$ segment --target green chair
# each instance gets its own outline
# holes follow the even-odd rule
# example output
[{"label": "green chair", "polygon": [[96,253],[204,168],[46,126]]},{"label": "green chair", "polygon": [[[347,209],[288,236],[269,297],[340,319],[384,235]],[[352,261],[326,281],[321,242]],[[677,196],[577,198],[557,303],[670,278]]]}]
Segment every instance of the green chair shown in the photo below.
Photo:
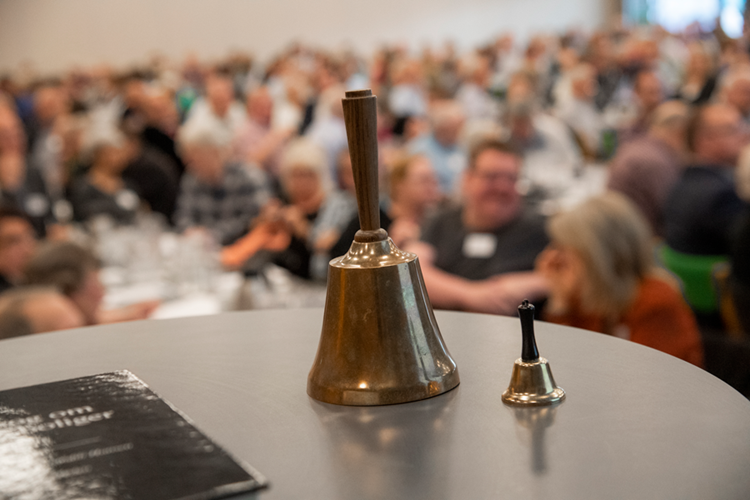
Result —
[{"label": "green chair", "polygon": [[660,257],[665,267],[681,279],[686,300],[695,311],[701,313],[712,313],[717,312],[719,307],[718,292],[713,276],[715,268],[728,262],[727,256],[721,255],[695,255],[678,252],[664,244],[660,250]]}]

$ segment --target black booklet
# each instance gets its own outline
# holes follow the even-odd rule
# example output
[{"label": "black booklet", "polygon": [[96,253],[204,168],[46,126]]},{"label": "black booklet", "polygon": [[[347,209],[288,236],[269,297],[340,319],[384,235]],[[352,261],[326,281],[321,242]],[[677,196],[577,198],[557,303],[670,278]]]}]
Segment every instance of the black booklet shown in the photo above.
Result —
[{"label": "black booklet", "polygon": [[243,498],[254,498],[256,492],[266,486],[265,479],[247,465],[240,463],[202,433],[183,415],[151,390],[139,379],[127,370],[15,389],[0,392],[0,498],[57,499],[207,500],[243,494]]}]

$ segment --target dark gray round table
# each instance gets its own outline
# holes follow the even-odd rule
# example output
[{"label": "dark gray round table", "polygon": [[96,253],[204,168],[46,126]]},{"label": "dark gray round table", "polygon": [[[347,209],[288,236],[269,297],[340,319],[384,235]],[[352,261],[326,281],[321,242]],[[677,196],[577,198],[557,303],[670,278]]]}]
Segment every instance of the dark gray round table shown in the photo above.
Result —
[{"label": "dark gray round table", "polygon": [[234,454],[267,475],[272,488],[260,496],[270,499],[429,499],[433,500],[518,498],[547,499],[750,499],[750,403],[725,383],[690,364],[643,346],[587,331],[536,323],[540,353],[549,360],[557,383],[567,391],[567,400],[553,409],[511,409],[500,402],[515,360],[520,354],[520,329],[518,319],[439,311],[436,315],[449,349],[458,365],[462,382],[456,390],[426,401],[385,407],[343,407],[319,403],[306,396],[306,378],[317,349],[323,309],[245,312],[172,320],[153,320],[37,335],[0,341],[0,390],[128,368],[195,421],[196,425]]}]

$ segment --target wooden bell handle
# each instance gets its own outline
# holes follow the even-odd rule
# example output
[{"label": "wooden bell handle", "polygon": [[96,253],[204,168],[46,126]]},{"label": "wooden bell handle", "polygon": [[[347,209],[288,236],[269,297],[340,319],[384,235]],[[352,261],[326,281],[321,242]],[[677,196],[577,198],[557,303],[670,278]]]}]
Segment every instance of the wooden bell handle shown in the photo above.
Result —
[{"label": "wooden bell handle", "polygon": [[370,89],[345,92],[346,97],[342,101],[350,155],[353,171],[361,230],[355,235],[355,241],[362,242],[382,241],[387,239],[387,233],[380,228],[379,200],[378,191],[378,154],[377,131],[377,100]]}]

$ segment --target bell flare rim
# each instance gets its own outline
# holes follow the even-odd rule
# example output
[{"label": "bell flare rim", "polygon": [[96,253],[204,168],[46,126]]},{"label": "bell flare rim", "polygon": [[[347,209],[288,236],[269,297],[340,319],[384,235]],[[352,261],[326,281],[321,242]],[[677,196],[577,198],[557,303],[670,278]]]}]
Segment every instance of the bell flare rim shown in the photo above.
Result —
[{"label": "bell flare rim", "polygon": [[509,387],[502,395],[502,402],[511,406],[547,406],[557,404],[563,402],[566,397],[565,391],[560,387],[555,387],[551,392],[544,394],[539,394],[521,393],[513,392]]},{"label": "bell flare rim", "polygon": [[[390,391],[358,391],[354,389],[325,387],[314,383],[312,377],[308,378],[307,391],[308,396],[317,402],[339,406],[365,407],[382,406],[389,406],[416,402],[434,398],[455,390],[461,384],[457,368],[444,377],[437,391],[432,392],[427,389],[427,385]],[[350,396],[356,393],[361,394],[361,400],[346,396],[347,392]]]}]

